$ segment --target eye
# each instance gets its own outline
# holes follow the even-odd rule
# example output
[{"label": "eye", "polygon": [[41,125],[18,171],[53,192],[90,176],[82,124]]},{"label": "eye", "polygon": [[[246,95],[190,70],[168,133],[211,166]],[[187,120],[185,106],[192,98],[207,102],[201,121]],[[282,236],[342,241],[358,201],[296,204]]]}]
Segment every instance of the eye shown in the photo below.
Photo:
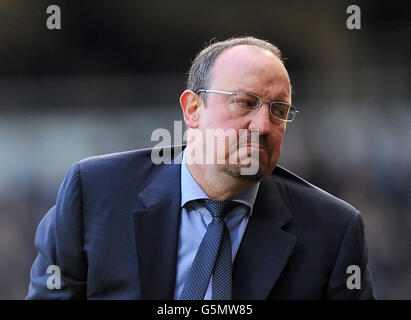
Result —
[{"label": "eye", "polygon": [[239,100],[241,99],[235,99],[236,103],[243,107],[252,109],[253,108],[256,106],[256,102],[252,100],[243,99]]},{"label": "eye", "polygon": [[289,108],[290,107],[286,104],[278,103],[273,103],[271,106],[271,114],[275,117],[282,119],[287,119]]},{"label": "eye", "polygon": [[240,93],[242,92],[238,93],[237,93],[234,98],[235,103],[239,105],[240,107],[251,110],[258,108],[259,101],[258,98],[252,96],[246,93]]}]

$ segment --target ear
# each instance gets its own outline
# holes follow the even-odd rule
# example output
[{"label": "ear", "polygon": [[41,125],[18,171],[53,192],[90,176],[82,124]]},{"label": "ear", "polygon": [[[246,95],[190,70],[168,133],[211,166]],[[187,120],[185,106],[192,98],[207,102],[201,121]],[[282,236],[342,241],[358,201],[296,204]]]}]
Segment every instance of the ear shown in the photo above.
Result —
[{"label": "ear", "polygon": [[199,124],[199,118],[200,108],[202,101],[200,97],[196,93],[191,90],[185,90],[180,97],[180,103],[183,113],[185,122],[189,128],[197,128]]}]

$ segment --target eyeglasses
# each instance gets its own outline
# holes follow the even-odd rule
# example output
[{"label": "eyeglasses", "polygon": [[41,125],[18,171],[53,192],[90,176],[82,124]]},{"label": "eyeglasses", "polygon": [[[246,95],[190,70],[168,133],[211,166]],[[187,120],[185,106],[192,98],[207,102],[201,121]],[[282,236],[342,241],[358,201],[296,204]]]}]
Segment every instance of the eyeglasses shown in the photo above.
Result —
[{"label": "eyeglasses", "polygon": [[[228,95],[232,95],[234,98],[234,103],[238,111],[242,111],[249,112],[257,110],[261,108],[264,103],[263,98],[253,93],[242,91],[232,92],[215,90],[205,89],[201,89],[197,91],[197,94],[204,93],[215,93]],[[272,102],[268,102],[270,107],[270,114],[277,119],[285,122],[289,122],[293,121],[295,117],[299,112],[295,107],[285,102],[281,101],[274,101]]]}]

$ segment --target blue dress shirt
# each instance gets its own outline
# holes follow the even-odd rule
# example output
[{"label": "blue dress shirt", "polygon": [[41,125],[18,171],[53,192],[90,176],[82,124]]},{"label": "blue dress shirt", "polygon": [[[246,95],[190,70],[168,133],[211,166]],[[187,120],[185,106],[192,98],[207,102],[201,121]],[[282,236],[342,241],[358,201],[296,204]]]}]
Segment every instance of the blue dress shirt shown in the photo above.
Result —
[{"label": "blue dress shirt", "polygon": [[[209,198],[202,188],[198,184],[192,176],[187,166],[184,152],[181,167],[181,222],[179,230],[176,284],[174,294],[174,299],[178,300],[181,293],[192,264],[201,242],[206,232],[208,225],[212,220],[212,217],[208,210],[199,203],[192,200]],[[244,204],[237,206],[226,215],[225,222],[230,233],[232,245],[232,256],[234,261],[236,255],[252,212],[259,185],[259,183],[248,188],[231,200]],[[212,287],[211,280],[204,300],[210,300]]]}]

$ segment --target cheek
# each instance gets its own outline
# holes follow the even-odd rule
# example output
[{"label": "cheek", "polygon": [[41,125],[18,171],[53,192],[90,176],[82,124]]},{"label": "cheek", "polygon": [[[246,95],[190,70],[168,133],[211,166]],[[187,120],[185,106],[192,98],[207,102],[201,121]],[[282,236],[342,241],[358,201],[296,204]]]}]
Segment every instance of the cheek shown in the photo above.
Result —
[{"label": "cheek", "polygon": [[282,141],[285,133],[285,126],[280,126],[282,127],[277,127],[271,131],[270,135],[269,136],[270,142],[273,149],[273,153],[279,156],[279,154],[281,150]]},{"label": "cheek", "polygon": [[273,141],[274,139],[276,143],[281,144],[283,137],[285,133],[285,129],[284,127],[282,128],[278,128],[278,129],[273,131]]},{"label": "cheek", "polygon": [[203,105],[202,111],[200,115],[200,122],[202,127],[205,128],[222,129],[224,130],[232,128],[237,129],[242,127],[239,119],[234,117],[228,106],[220,101],[215,99],[212,95],[209,95],[206,106]]},{"label": "cheek", "polygon": [[231,115],[223,111],[219,110],[215,112],[208,112],[205,114],[203,114],[203,119],[200,119],[200,122],[203,128],[216,129],[228,130],[229,129],[235,129],[242,128],[240,123],[239,123],[238,119],[233,118]]}]

